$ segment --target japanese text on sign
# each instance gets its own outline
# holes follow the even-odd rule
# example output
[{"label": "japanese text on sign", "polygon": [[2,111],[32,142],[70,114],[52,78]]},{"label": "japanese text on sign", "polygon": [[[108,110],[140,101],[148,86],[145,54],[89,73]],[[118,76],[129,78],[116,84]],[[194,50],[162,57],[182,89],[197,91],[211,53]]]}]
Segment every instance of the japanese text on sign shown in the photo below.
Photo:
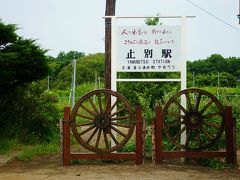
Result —
[{"label": "japanese text on sign", "polygon": [[131,72],[160,72],[162,71],[167,72],[171,72],[180,71],[180,59],[181,51],[180,44],[181,37],[180,26],[119,26],[117,30],[117,72],[124,72],[126,71]]}]

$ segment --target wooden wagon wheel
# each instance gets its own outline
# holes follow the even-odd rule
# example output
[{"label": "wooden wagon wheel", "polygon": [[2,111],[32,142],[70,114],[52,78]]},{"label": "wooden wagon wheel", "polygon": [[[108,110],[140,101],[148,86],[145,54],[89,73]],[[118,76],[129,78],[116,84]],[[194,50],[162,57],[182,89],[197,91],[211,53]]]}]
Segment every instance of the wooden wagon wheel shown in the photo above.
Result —
[{"label": "wooden wagon wheel", "polygon": [[[99,153],[109,153],[117,150],[121,148],[129,140],[133,133],[135,125],[135,121],[133,112],[131,107],[127,100],[122,96],[118,93],[105,89],[93,91],[83,96],[75,105],[72,111],[71,116],[71,128],[74,136],[81,145],[87,149],[94,152]],[[111,141],[114,142],[111,145]]]},{"label": "wooden wagon wheel", "polygon": [[[221,104],[216,97],[209,93],[203,90],[197,89],[192,88],[181,91],[173,96],[166,104],[163,110],[163,128],[165,133],[167,137],[176,147],[187,150],[202,150],[207,148],[211,146],[218,140],[222,133],[224,128],[224,123],[223,108]],[[181,142],[181,136],[184,132],[186,138],[185,142]],[[185,108],[181,103],[181,98],[185,98],[186,102]]]}]

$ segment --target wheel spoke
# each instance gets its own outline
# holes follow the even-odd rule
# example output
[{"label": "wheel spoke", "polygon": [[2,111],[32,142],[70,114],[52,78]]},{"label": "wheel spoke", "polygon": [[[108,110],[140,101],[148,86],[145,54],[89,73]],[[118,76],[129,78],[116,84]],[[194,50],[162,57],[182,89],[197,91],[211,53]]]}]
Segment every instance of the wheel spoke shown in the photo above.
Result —
[{"label": "wheel spoke", "polygon": [[167,112],[167,115],[176,117],[176,118],[180,119],[184,119],[185,116],[174,112]]},{"label": "wheel spoke", "polygon": [[92,111],[82,104],[81,104],[80,108],[81,107],[86,111],[93,116],[96,116],[96,114]]},{"label": "wheel spoke", "polygon": [[206,131],[202,128],[201,129],[201,130],[204,134],[210,141],[213,140],[213,137]]},{"label": "wheel spoke", "polygon": [[89,123],[76,124],[76,127],[86,126],[91,125],[94,123],[92,122],[87,122]]},{"label": "wheel spoke", "polygon": [[185,94],[187,102],[187,104],[189,111],[192,111],[193,110],[191,102],[189,95],[190,94]]},{"label": "wheel spoke", "polygon": [[119,144],[119,143],[115,137],[110,130],[109,133],[111,137],[114,141],[116,145]]},{"label": "wheel spoke", "polygon": [[197,97],[196,104],[195,105],[195,109],[193,110],[198,111],[201,98],[202,94],[199,93]]},{"label": "wheel spoke", "polygon": [[185,126],[172,138],[175,139],[186,130],[186,126]]},{"label": "wheel spoke", "polygon": [[86,143],[89,144],[89,143],[92,139],[98,130],[98,128],[95,128],[95,129],[88,139],[87,139]]},{"label": "wheel spoke", "polygon": [[101,135],[102,129],[99,129],[96,142],[95,147],[96,148],[98,148],[99,143]]},{"label": "wheel spoke", "polygon": [[169,124],[164,125],[168,128],[174,127],[179,125],[184,124],[184,121],[179,121],[177,122],[171,123]]},{"label": "wheel spoke", "polygon": [[181,104],[179,104],[179,101],[178,103],[175,99],[174,102],[186,115],[187,111]]},{"label": "wheel spoke", "polygon": [[98,100],[99,110],[101,114],[103,111],[102,105],[101,94],[98,94]]},{"label": "wheel spoke", "polygon": [[189,129],[187,133],[186,142],[185,141],[185,146],[188,147],[190,139],[191,133],[192,133],[192,129]]},{"label": "wheel spoke", "polygon": [[125,110],[125,107],[122,107],[122,108],[118,110],[109,116],[111,117],[115,116],[115,115],[124,110]]},{"label": "wheel spoke", "polygon": [[113,126],[111,126],[111,130],[112,129],[125,138],[127,135],[122,132]]},{"label": "wheel spoke", "polygon": [[220,125],[216,123],[212,122],[204,122],[204,124],[209,126],[214,127],[218,129],[220,128]]},{"label": "wheel spoke", "polygon": [[99,112],[95,104],[94,104],[92,99],[90,97],[89,99],[89,103],[90,101],[91,105],[97,114],[99,114]]},{"label": "wheel spoke", "polygon": [[208,103],[200,112],[202,114],[212,105],[213,101],[211,99]]},{"label": "wheel spoke", "polygon": [[107,112],[109,115],[113,109],[114,109],[117,104],[117,100],[118,102],[117,98],[116,100],[109,110]]},{"label": "wheel spoke", "polygon": [[181,148],[181,145],[180,144],[176,144],[171,150],[172,151],[176,150],[177,148]]},{"label": "wheel spoke", "polygon": [[218,112],[209,114],[203,116],[205,120],[206,119],[213,117],[222,115]]},{"label": "wheel spoke", "polygon": [[103,131],[104,136],[104,140],[106,148],[109,149],[109,146],[107,136],[107,132],[105,131]]},{"label": "wheel spoke", "polygon": [[117,126],[127,128],[131,128],[131,125],[123,124],[121,124],[113,122],[110,124]]},{"label": "wheel spoke", "polygon": [[96,125],[93,125],[83,131],[79,133],[79,137],[80,136],[86,133],[96,127],[94,126]]},{"label": "wheel spoke", "polygon": [[130,118],[130,116],[120,116],[122,117],[111,118],[112,121],[117,120],[121,120]]},{"label": "wheel spoke", "polygon": [[94,118],[92,117],[87,116],[77,113],[77,116],[87,119],[94,121]]},{"label": "wheel spoke", "polygon": [[199,145],[202,146],[202,142],[200,138],[200,132],[197,128],[196,136],[195,139],[197,140]]}]

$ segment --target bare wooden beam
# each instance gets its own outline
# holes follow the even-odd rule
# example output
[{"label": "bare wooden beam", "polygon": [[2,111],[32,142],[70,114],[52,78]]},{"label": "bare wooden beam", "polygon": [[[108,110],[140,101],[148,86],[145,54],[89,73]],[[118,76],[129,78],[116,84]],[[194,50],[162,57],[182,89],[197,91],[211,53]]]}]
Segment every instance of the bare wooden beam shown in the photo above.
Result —
[{"label": "bare wooden beam", "polygon": [[[110,89],[111,89],[111,20],[110,18],[106,18],[105,21],[105,88]],[[115,14],[116,0],[106,0],[106,4],[105,15],[108,16],[114,16]]]}]

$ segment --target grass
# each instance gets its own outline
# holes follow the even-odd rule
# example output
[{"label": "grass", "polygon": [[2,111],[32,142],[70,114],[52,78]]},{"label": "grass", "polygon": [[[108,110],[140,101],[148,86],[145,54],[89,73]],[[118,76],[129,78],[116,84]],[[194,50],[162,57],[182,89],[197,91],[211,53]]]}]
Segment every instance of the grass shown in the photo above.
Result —
[{"label": "grass", "polygon": [[25,160],[30,160],[37,156],[54,154],[55,153],[59,153],[60,151],[59,143],[54,141],[55,142],[50,143],[46,143],[33,145],[24,145],[20,143],[15,139],[0,139],[0,155],[7,155],[16,150],[20,152],[18,156],[16,157],[20,160],[27,161]]},{"label": "grass", "polygon": [[11,150],[11,149],[20,147],[20,145],[17,141],[16,139],[0,139],[0,155],[4,155],[9,153]]},{"label": "grass", "polygon": [[50,144],[40,144],[32,146],[28,146],[24,147],[22,152],[16,157],[20,160],[21,160],[25,161],[33,159],[35,157],[43,155],[47,155],[57,153],[59,153],[59,145],[54,143]]}]

